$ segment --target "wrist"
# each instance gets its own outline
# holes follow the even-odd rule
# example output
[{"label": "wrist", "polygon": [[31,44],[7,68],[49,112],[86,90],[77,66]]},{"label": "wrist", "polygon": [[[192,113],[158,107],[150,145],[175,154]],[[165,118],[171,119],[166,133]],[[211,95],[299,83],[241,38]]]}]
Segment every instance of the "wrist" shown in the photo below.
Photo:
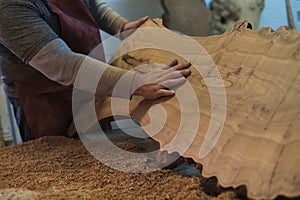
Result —
[{"label": "wrist", "polygon": [[128,23],[129,22],[125,22],[121,27],[120,32],[126,31],[126,26]]},{"label": "wrist", "polygon": [[134,76],[134,77],[131,89],[131,94],[134,95],[141,95],[142,93],[142,87],[141,89],[142,83],[142,75],[137,72],[136,72]]}]

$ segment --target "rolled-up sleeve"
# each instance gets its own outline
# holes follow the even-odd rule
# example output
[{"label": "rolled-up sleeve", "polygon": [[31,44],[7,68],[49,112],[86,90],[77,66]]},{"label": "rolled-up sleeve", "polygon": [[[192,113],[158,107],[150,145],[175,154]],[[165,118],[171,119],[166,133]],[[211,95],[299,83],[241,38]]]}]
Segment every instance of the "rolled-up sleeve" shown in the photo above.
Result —
[{"label": "rolled-up sleeve", "polygon": [[[96,94],[102,96],[108,96],[112,94],[115,85],[121,78],[125,74],[127,74],[123,84],[131,86],[134,78],[135,73],[127,73],[127,71],[111,66],[85,55],[73,52],[59,36],[55,32],[42,17],[35,6],[28,1],[28,3],[16,3],[16,1],[5,1],[8,3],[0,3],[0,41],[3,46],[9,50],[30,67],[32,67],[40,72],[50,79],[64,85],[74,84],[78,72],[81,67],[85,67],[90,70],[103,71],[102,81],[97,88]],[[107,24],[112,24],[113,28],[117,27],[114,21],[106,20],[111,21]],[[129,99],[130,96],[129,91],[128,93],[121,96]],[[116,17],[108,17],[111,18],[115,18],[115,21],[121,20]],[[84,64],[88,64],[88,66],[81,66]],[[111,16],[115,14],[107,14]],[[121,22],[116,23],[121,25]]]},{"label": "rolled-up sleeve", "polygon": [[19,3],[6,1],[5,3],[0,4],[0,43],[8,49],[24,62],[28,64],[29,62],[36,53],[48,43],[59,37],[49,26],[42,18],[34,5],[30,3]]},{"label": "rolled-up sleeve", "polygon": [[122,86],[122,90],[118,90],[117,97],[124,98],[130,98],[132,85],[135,76],[135,72],[128,71],[114,67],[102,62],[85,55],[72,52],[61,39],[56,39],[45,46],[37,53],[30,62],[30,65],[37,69],[50,79],[60,83],[60,84],[67,85],[74,84],[75,88],[86,91],[91,92],[90,87],[94,77],[96,81],[100,76],[101,78],[95,91],[97,96],[111,96],[117,83]]}]

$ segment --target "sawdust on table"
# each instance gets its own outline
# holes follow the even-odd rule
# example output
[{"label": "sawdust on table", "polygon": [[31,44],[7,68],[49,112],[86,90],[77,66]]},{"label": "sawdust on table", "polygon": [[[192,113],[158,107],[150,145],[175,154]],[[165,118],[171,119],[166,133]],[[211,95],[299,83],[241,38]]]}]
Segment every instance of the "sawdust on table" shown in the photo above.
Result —
[{"label": "sawdust on table", "polygon": [[[208,179],[201,177],[191,177],[179,175],[172,172],[172,170],[164,169],[153,172],[137,174],[118,171],[110,168],[102,164],[89,154],[79,139],[73,139],[62,137],[46,137],[33,141],[0,149],[0,199],[107,199],[205,199],[245,199],[245,190],[222,189],[218,187],[216,179],[212,178]],[[131,150],[135,149],[134,145],[121,141],[118,145]]]}]

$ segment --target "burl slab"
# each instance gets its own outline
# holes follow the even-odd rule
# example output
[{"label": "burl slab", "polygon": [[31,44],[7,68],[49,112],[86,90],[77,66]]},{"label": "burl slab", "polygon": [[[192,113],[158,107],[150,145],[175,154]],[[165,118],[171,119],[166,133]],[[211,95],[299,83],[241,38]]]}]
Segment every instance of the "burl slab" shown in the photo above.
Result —
[{"label": "burl slab", "polygon": [[[192,158],[197,162],[203,165],[203,175],[207,177],[216,176],[220,184],[224,187],[246,185],[249,198],[262,199],[269,199],[281,195],[291,197],[300,196],[300,51],[300,33],[294,30],[288,30],[283,27],[274,32],[269,28],[264,28],[254,31],[249,29],[249,24],[245,21],[240,21],[222,35],[207,37],[192,38],[194,42],[200,44],[207,52],[217,67],[200,74],[193,61],[192,74],[184,85],[190,85],[195,94],[185,92],[184,86],[177,88],[177,92],[184,95],[171,98],[163,98],[153,101],[135,95],[130,102],[130,115],[141,123],[147,133],[160,143],[162,149],[170,151],[179,151],[183,156]],[[173,52],[160,49],[155,49],[155,37],[151,42],[146,41],[147,35],[136,31],[122,43],[117,53],[143,46],[147,48],[139,48],[116,57],[112,64],[120,68],[129,69],[144,64],[141,68],[133,69],[143,73],[153,67],[152,63],[168,63],[171,59],[176,58],[181,62],[185,60],[182,55],[174,53],[180,51],[180,48]],[[97,102],[99,120],[111,115],[111,98]],[[149,20],[142,26],[163,29],[163,34],[169,34],[167,29],[158,22]],[[182,49],[186,48],[181,37],[187,37],[178,34],[178,42]],[[220,84],[214,85],[216,79],[220,79],[224,90],[220,89]],[[220,78],[212,74],[215,69],[219,70]],[[198,102],[198,107],[188,105],[194,101]],[[188,139],[196,132],[192,142]],[[187,144],[189,143],[186,149],[179,148]],[[219,115],[215,115],[215,110],[219,110]],[[180,139],[174,143],[175,136]],[[204,64],[199,67],[208,68]],[[192,50],[189,54],[196,54]],[[192,55],[190,59],[198,56]],[[171,146],[165,147],[171,142]]]}]

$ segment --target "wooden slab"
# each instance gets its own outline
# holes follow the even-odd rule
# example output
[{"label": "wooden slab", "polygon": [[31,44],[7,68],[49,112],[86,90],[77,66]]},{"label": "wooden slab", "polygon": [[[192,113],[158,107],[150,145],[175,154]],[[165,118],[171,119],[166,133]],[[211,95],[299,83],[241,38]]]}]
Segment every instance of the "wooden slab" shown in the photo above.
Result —
[{"label": "wooden slab", "polygon": [[[194,38],[194,40],[203,46],[215,62],[222,77],[226,92],[227,103],[226,112],[226,117],[220,137],[212,150],[205,157],[201,158],[199,153],[211,120],[212,106],[209,92],[203,78],[193,66],[192,75],[187,79],[194,89],[198,101],[201,118],[194,141],[186,152],[182,152],[184,156],[193,158],[197,162],[203,164],[203,175],[207,177],[216,176],[223,187],[246,185],[249,197],[257,199],[269,199],[281,195],[292,197],[300,195],[300,122],[300,33],[293,30],[288,30],[281,28],[275,32],[265,28],[254,31],[248,29],[248,22],[240,21],[222,35],[203,38]],[[151,119],[149,113],[150,108],[154,105],[160,105],[165,108],[166,120],[161,130],[153,138],[160,142],[162,147],[169,143],[175,136],[181,120],[181,112],[178,99],[176,97],[169,99],[164,98],[153,101],[146,100],[135,96],[131,101],[130,111],[132,116],[144,126],[150,123],[161,127],[160,119]],[[173,53],[155,49],[147,48],[130,52],[117,59],[113,64],[121,68],[130,69],[142,64],[153,63],[166,63],[175,57],[182,61],[182,57]],[[124,41],[119,50],[125,50],[137,46],[145,46],[149,44],[144,40],[145,36],[134,33],[131,37]],[[98,104],[101,109],[98,114],[99,120],[111,115],[109,98]],[[144,27],[164,27],[150,20],[145,23]],[[192,121],[185,121],[184,127],[189,127]],[[185,132],[187,137],[191,133]],[[153,44],[157,41],[153,40]],[[192,108],[189,112],[193,112]]]},{"label": "wooden slab", "polygon": [[[294,30],[287,30],[283,27],[273,32],[268,27],[254,31],[248,29],[249,25],[247,21],[240,21],[222,35],[207,37],[195,37],[193,41],[204,47],[216,65],[220,73],[226,92],[226,117],[222,128],[219,118],[213,117],[213,112],[218,108],[219,104],[212,101],[209,87],[215,87],[210,85],[210,74],[200,74],[193,62],[192,74],[187,80],[195,92],[195,96],[191,96],[188,92],[184,97],[188,103],[184,105],[180,104],[182,100],[176,96],[172,98],[163,98],[151,101],[135,95],[130,102],[129,111],[131,116],[141,123],[149,135],[158,130],[157,134],[152,136],[164,149],[179,133],[181,136],[180,141],[171,148],[166,149],[170,151],[183,151],[179,147],[186,143],[191,134],[196,131],[196,135],[186,151],[180,152],[186,157],[192,158],[197,162],[203,165],[203,175],[207,177],[216,176],[220,184],[225,187],[246,185],[248,197],[256,199],[270,199],[280,195],[288,197],[295,197],[300,195],[300,102],[300,33]],[[150,29],[147,34],[137,31],[124,41],[115,55],[116,60],[111,64],[124,69],[137,69],[133,68],[143,64],[160,63],[168,63],[171,59],[176,58],[180,61],[184,61],[182,56],[171,52],[148,47],[159,45],[159,40],[149,37]],[[180,43],[179,51],[187,48],[186,40],[179,34],[175,40],[171,38],[172,34],[157,21],[148,20],[142,27],[150,27],[158,29],[165,30],[160,35],[170,47],[172,42]],[[112,115],[110,98],[100,98],[95,104],[99,121]],[[206,138],[211,122],[214,121],[212,128],[220,137],[215,139],[216,143],[207,155],[201,153],[201,147],[216,138]],[[153,65],[145,65],[137,71],[144,72],[151,70]],[[186,121],[182,120],[182,112],[185,108],[184,114],[196,117]],[[197,128],[193,127],[197,117],[195,113],[201,116]],[[189,103],[196,99],[198,106],[190,108]],[[196,52],[190,51],[191,56],[197,57]],[[177,93],[183,92],[182,87],[178,88]],[[147,47],[131,51],[136,47]],[[122,51],[127,53],[117,56]],[[202,68],[208,67],[202,64]],[[182,126],[185,130],[182,134]]]}]

